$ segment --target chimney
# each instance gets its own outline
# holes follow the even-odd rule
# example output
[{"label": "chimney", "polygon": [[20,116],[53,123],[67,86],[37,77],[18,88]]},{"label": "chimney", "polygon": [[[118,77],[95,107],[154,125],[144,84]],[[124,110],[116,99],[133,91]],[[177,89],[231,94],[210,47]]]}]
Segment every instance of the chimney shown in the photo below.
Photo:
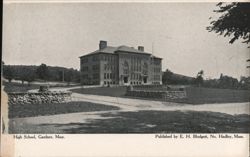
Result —
[{"label": "chimney", "polygon": [[100,50],[106,48],[107,46],[107,41],[101,40],[99,44],[99,48]]},{"label": "chimney", "polygon": [[144,51],[144,47],[142,46],[138,46],[138,50],[140,51]]}]

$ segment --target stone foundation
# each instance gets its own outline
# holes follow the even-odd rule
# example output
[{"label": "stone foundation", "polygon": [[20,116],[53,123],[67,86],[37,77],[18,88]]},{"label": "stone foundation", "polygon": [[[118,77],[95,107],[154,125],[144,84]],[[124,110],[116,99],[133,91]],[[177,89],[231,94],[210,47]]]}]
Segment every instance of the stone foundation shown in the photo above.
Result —
[{"label": "stone foundation", "polygon": [[71,100],[71,92],[41,92],[31,93],[23,92],[25,93],[18,92],[14,92],[16,93],[8,93],[8,96],[9,104],[13,105],[18,104],[33,104],[50,103],[58,103],[67,102]]}]

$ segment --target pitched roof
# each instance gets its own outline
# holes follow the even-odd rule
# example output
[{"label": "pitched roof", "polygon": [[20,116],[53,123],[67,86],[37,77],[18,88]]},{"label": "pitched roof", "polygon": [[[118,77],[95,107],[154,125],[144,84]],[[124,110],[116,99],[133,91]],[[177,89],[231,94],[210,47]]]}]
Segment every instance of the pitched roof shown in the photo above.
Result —
[{"label": "pitched roof", "polygon": [[107,47],[103,49],[99,49],[95,51],[88,54],[87,55],[101,53],[114,53],[115,52],[117,48],[115,47],[107,46]]},{"label": "pitched roof", "polygon": [[147,54],[151,54],[143,51],[140,51],[132,47],[128,47],[128,46],[123,45],[116,48],[118,49],[115,51],[120,51],[129,52],[140,53]]},{"label": "pitched roof", "polygon": [[151,54],[146,52],[140,51],[132,47],[127,46],[123,45],[121,46],[116,47],[110,46],[105,47],[107,48],[97,50],[95,51],[82,56],[80,58],[84,56],[93,55],[91,54],[105,53],[109,53],[114,54],[116,52],[120,51],[127,52],[138,53],[151,55]]},{"label": "pitched roof", "polygon": [[[147,52],[141,51],[138,50],[132,47],[128,47],[128,46],[123,45],[121,46],[116,47],[108,46],[106,48],[95,50],[97,51],[92,52],[82,56],[80,56],[80,58],[84,56],[92,55],[93,54],[104,53],[108,53],[113,54],[120,51],[122,52],[137,53],[149,55],[153,55],[152,54]],[[155,56],[154,56],[152,57],[159,58]]]}]

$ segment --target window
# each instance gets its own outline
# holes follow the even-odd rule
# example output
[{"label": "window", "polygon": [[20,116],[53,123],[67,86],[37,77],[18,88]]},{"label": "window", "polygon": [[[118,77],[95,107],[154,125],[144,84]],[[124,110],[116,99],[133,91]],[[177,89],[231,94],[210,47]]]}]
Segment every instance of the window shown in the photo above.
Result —
[{"label": "window", "polygon": [[129,72],[129,66],[127,61],[124,61],[123,68],[123,72],[124,74],[128,74]]},{"label": "window", "polygon": [[95,55],[93,56],[92,57],[92,61],[98,61],[99,57],[100,56]]},{"label": "window", "polygon": [[124,69],[124,74],[128,74],[128,70]]},{"label": "window", "polygon": [[82,78],[86,80],[87,78],[88,80],[88,74],[84,74],[86,75],[82,75]]},{"label": "window", "polygon": [[148,64],[145,62],[144,61],[143,68],[143,74],[146,75],[148,74]]},{"label": "window", "polygon": [[88,62],[88,58],[86,57],[84,58],[82,58],[81,62],[83,63],[87,63]]},{"label": "window", "polygon": [[97,65],[93,65],[92,68],[93,71],[95,71],[99,70],[99,66]]},{"label": "window", "polygon": [[160,75],[154,75],[154,80],[160,80]]},{"label": "window", "polygon": [[161,70],[161,68],[156,68],[158,67],[154,68],[154,72],[158,72],[158,74]]},{"label": "window", "polygon": [[98,79],[99,78],[99,74],[98,73],[94,73],[96,74],[93,74],[93,79]]},{"label": "window", "polygon": [[108,78],[107,77],[105,72],[104,75],[104,79]]},{"label": "window", "polygon": [[82,66],[82,69],[80,69],[84,72],[88,71],[88,66]]},{"label": "window", "polygon": [[161,60],[159,59],[154,59],[154,64],[156,65],[160,65],[161,64]]}]

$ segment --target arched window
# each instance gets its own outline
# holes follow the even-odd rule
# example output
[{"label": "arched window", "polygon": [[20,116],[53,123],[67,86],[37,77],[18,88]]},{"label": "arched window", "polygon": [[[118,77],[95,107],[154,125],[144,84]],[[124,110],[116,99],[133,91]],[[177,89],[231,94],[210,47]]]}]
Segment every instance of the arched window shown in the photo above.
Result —
[{"label": "arched window", "polygon": [[124,74],[128,74],[129,72],[129,66],[127,61],[124,61],[123,68],[123,72]]},{"label": "arched window", "polygon": [[144,61],[143,68],[143,72],[141,72],[145,75],[149,74],[148,73],[148,64],[145,62]]}]

